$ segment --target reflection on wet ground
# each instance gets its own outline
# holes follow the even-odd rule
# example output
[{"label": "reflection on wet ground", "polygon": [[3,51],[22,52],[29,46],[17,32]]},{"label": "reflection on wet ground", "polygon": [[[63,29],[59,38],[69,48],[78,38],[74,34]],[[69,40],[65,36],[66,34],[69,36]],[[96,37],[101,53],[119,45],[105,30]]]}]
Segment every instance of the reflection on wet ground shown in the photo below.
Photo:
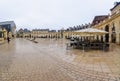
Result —
[{"label": "reflection on wet ground", "polygon": [[0,81],[120,81],[120,55],[120,46],[119,46],[112,44],[111,43],[110,51],[106,52],[98,50],[91,50],[83,52],[83,50],[77,49],[66,49],[66,43],[70,41],[63,39],[37,39],[35,40],[39,42],[38,43],[34,43],[28,40],[24,39],[13,39],[10,44],[8,44],[0,45]]},{"label": "reflection on wet ground", "polygon": [[83,52],[83,50],[79,49],[72,49],[66,50],[66,43],[69,42],[69,41],[62,39],[57,40],[53,39],[44,39],[40,40],[42,39],[37,39],[38,42],[39,40],[39,45],[44,45],[43,48],[45,45],[46,49],[56,52],[55,54],[57,54],[59,58],[60,58],[68,62],[79,65],[81,67],[88,69],[102,72],[106,72],[111,73],[120,74],[120,58],[119,60],[120,56],[120,47],[119,45],[111,44],[110,49],[110,50],[106,52],[101,50],[91,50]]}]

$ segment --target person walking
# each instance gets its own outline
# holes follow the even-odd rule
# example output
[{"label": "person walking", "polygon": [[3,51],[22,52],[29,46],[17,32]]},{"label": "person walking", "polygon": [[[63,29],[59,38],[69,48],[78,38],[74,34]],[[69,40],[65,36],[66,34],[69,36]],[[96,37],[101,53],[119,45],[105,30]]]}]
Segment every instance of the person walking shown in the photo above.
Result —
[{"label": "person walking", "polygon": [[8,44],[10,42],[10,38],[8,36],[7,38]]}]

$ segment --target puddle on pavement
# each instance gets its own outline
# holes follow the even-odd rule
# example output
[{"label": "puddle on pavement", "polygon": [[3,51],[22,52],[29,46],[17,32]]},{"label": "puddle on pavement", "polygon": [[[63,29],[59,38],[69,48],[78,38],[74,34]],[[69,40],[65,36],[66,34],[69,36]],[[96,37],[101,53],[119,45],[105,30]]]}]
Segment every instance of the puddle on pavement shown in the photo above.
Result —
[{"label": "puddle on pavement", "polygon": [[[104,65],[102,65],[103,63],[109,67],[111,67],[116,66],[114,65],[120,63],[120,60],[116,60],[116,58],[120,57],[120,46],[119,46],[112,45],[109,51],[107,52],[105,52],[101,50],[91,50],[83,52],[83,50],[79,49],[68,49],[67,51],[66,47],[66,43],[70,42],[68,40],[58,39],[59,40],[51,39],[37,39],[38,43],[39,42],[38,44],[46,48],[47,48],[56,54],[59,55],[59,59],[60,58],[67,61],[68,62],[72,63],[72,62],[76,63],[75,62],[78,64],[82,64],[84,63],[88,65],[90,64],[91,65],[100,67],[103,66],[104,68]],[[119,67],[117,66],[115,67],[120,68],[120,65]],[[114,46],[114,48],[112,47]]]}]

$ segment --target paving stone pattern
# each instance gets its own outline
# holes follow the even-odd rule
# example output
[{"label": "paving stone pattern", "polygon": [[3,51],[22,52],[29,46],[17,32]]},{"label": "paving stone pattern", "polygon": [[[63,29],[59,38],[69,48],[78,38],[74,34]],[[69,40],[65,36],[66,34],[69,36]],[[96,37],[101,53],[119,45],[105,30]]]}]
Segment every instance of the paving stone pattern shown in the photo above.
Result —
[{"label": "paving stone pattern", "polygon": [[5,43],[7,44],[0,45],[0,81],[120,81],[120,57],[120,53],[119,46],[116,46],[115,51],[112,47],[110,51],[110,52],[97,51],[93,51],[83,52],[84,51],[78,49],[76,50],[74,49],[66,50],[66,42],[68,42],[68,41],[61,39],[57,40],[53,39],[35,39],[39,42],[37,44],[25,39],[15,39],[11,41],[10,44]]}]

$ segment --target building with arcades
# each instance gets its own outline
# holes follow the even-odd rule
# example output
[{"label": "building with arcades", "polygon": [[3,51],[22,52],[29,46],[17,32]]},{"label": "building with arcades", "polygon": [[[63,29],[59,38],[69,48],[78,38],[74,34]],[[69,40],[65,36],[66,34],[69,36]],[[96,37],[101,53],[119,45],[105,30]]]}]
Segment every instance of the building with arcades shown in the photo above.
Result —
[{"label": "building with arcades", "polygon": [[92,27],[95,28],[107,31],[108,32],[110,32],[102,37],[100,37],[99,36],[100,39],[103,38],[104,41],[106,42],[120,44],[120,2],[116,2],[113,8],[111,9],[110,10],[111,14],[107,15],[103,15],[95,16],[95,17],[92,23]]}]

